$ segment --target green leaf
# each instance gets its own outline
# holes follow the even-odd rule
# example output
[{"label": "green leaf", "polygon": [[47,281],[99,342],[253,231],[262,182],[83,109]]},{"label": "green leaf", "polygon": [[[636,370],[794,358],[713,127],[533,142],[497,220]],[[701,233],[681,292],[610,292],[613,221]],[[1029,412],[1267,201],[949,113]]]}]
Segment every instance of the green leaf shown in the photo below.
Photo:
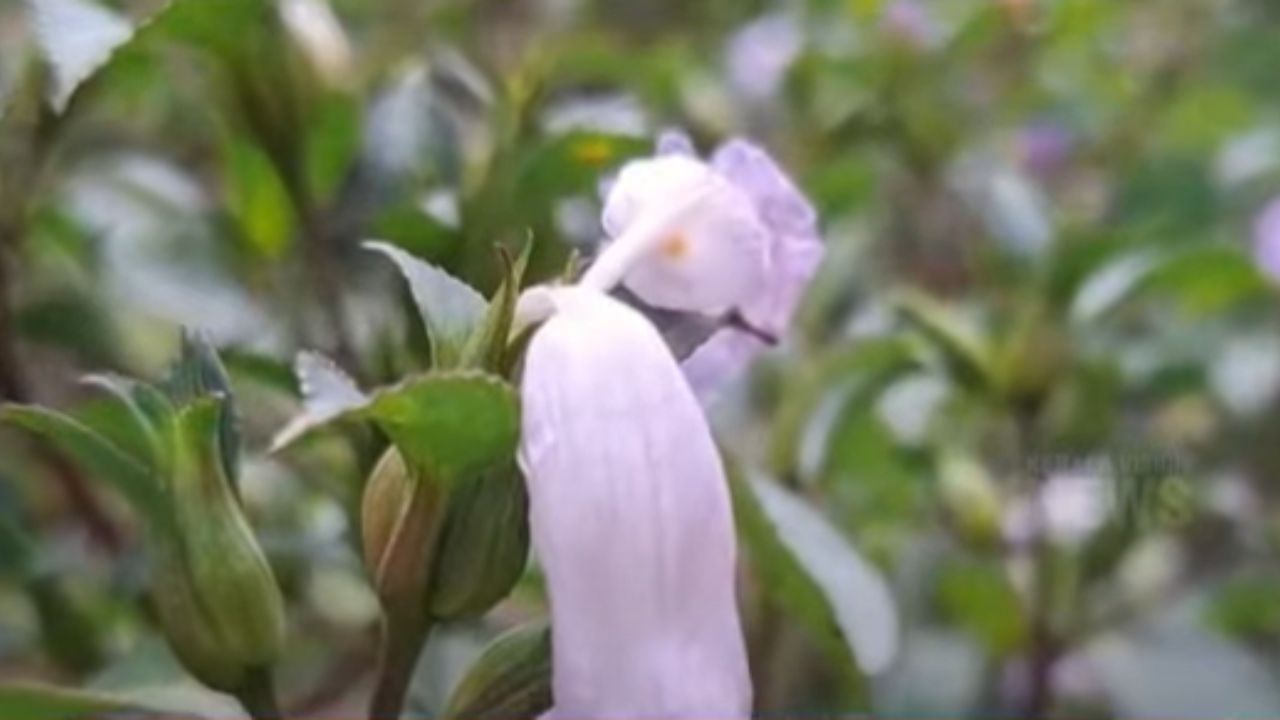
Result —
[{"label": "green leaf", "polygon": [[315,352],[301,352],[295,360],[295,370],[304,405],[303,411],[273,438],[270,452],[276,452],[314,429],[334,421],[367,406],[370,400],[356,385],[354,381],[331,360]]},{"label": "green leaf", "polygon": [[512,259],[509,251],[503,246],[497,246],[497,254],[503,268],[503,281],[491,301],[483,319],[468,341],[464,350],[461,364],[465,367],[474,367],[499,373],[503,367],[514,318],[515,309],[533,243],[528,241],[517,262]]},{"label": "green leaf", "polygon": [[433,366],[438,369],[446,369],[458,365],[465,344],[485,314],[486,302],[473,288],[443,271],[388,243],[370,240],[363,245],[367,248],[383,254],[393,261],[408,283],[412,295],[424,322],[432,346]]},{"label": "green leaf", "polygon": [[1167,252],[1139,251],[1124,255],[1097,270],[1082,284],[1073,301],[1070,313],[1073,322],[1083,325],[1106,317],[1131,303],[1150,297],[1169,299],[1187,316],[1200,317],[1222,311],[1249,300],[1267,298],[1271,287],[1251,261],[1235,248],[1218,245],[1178,248]]},{"label": "green leaf", "polygon": [[116,717],[138,710],[121,699],[101,694],[66,688],[26,684],[0,686],[0,716],[25,720],[75,720],[108,716]]},{"label": "green leaf", "polygon": [[895,656],[899,641],[898,618],[895,602],[883,577],[819,511],[777,484],[763,479],[746,478],[732,471],[731,482],[736,519],[766,592],[810,626],[829,649],[850,653],[864,673],[875,674],[885,669]]},{"label": "green leaf", "polygon": [[924,335],[941,354],[944,362],[958,382],[975,390],[990,390],[996,386],[990,349],[977,330],[967,325],[939,302],[922,294],[912,292],[899,296],[897,306],[907,321]]},{"label": "green leaf", "polygon": [[448,720],[471,720],[475,718],[536,718],[552,707],[551,673],[552,665],[550,628],[546,622],[535,622],[509,631],[492,642],[471,666],[451,694],[443,716]]},{"label": "green leaf", "polygon": [[116,50],[127,43],[134,35],[134,29],[128,20],[109,8],[87,0],[29,0],[35,20],[36,35],[41,54],[51,70],[52,80],[48,89],[48,100],[57,113],[65,110],[77,89],[87,80],[107,64]]},{"label": "green leaf", "polygon": [[498,377],[474,371],[435,372],[417,376],[368,394],[362,393],[349,378],[330,361],[313,353],[302,353],[298,359],[298,371],[305,398],[305,409],[273,440],[272,453],[318,427],[341,420],[358,419],[375,421],[397,446],[408,462],[448,484],[499,465],[513,457],[519,433],[519,411],[515,391]]},{"label": "green leaf", "polygon": [[785,475],[798,470],[800,450],[821,404],[830,401],[834,388],[850,383],[857,383],[857,395],[871,401],[878,396],[879,391],[897,378],[919,366],[917,354],[910,345],[897,338],[861,341],[854,348],[838,348],[819,356],[811,366],[793,375],[781,396],[780,405],[773,418],[770,452],[770,464],[776,474]]},{"label": "green leaf", "polygon": [[431,475],[447,483],[470,477],[508,461],[514,456],[519,434],[519,411],[517,398],[511,387],[497,377],[480,373],[460,372],[426,374],[375,393],[366,412],[392,439],[410,464],[423,468]]},{"label": "green leaf", "polygon": [[289,248],[298,221],[286,187],[271,159],[262,148],[241,138],[229,137],[223,142],[223,182],[228,210],[235,219],[253,257],[269,260],[279,259]]},{"label": "green leaf", "polygon": [[224,469],[234,487],[238,487],[240,440],[238,415],[228,375],[211,343],[202,334],[184,328],[182,335],[181,356],[172,368],[167,384],[176,404],[184,405],[204,397],[217,396],[223,398],[224,404],[219,421],[218,439],[219,449]]},{"label": "green leaf", "polygon": [[116,438],[114,443],[131,456],[145,463],[158,478],[167,475],[168,460],[167,432],[173,417],[174,408],[165,396],[150,385],[134,380],[111,374],[88,375],[82,380],[85,384],[102,389],[116,401],[116,405],[124,411],[130,423],[130,428],[119,428],[111,437]]},{"label": "green leaf", "polygon": [[36,406],[10,404],[0,408],[0,420],[11,422],[43,436],[65,451],[79,463],[88,474],[111,483],[130,502],[134,509],[149,520],[164,522],[163,494],[160,486],[144,465],[127,455],[100,434],[67,415]]},{"label": "green leaf", "polygon": [[120,694],[107,694],[101,692],[25,683],[0,684],[0,717],[16,720],[123,720],[127,718],[218,717],[226,718],[226,708],[221,708],[221,715],[196,709],[183,702],[172,702],[165,698],[148,699]]},{"label": "green leaf", "polygon": [[457,245],[461,238],[459,231],[427,212],[416,204],[402,203],[391,206],[373,221],[372,233],[419,257],[440,258]]},{"label": "green leaf", "polygon": [[966,561],[947,566],[941,574],[938,590],[940,607],[954,625],[967,629],[980,639],[988,650],[997,657],[1004,657],[1023,646],[1027,632],[1026,621],[1019,598],[1002,567],[995,564]]},{"label": "green leaf", "polygon": [[331,198],[338,190],[360,151],[360,106],[350,95],[339,93],[326,93],[315,105],[308,119],[305,141],[305,153],[309,188],[312,197],[323,199]]}]

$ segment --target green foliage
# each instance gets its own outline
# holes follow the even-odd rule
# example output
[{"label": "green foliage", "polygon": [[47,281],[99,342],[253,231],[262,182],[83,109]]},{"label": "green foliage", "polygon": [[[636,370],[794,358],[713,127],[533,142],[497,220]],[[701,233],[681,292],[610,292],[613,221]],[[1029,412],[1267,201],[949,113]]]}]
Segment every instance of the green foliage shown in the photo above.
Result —
[{"label": "green foliage", "polygon": [[[537,568],[527,564],[527,501],[516,457],[522,329],[513,317],[521,290],[576,274],[600,239],[600,187],[627,159],[648,154],[659,129],[683,127],[702,151],[738,134],[764,145],[815,204],[828,255],[787,336],[710,409],[726,455],[748,579],[741,593],[759,714],[1136,717],[1276,715],[1276,448],[1280,359],[1274,260],[1262,213],[1280,193],[1279,12],[1264,0],[872,0],[760,3],[460,3],[240,0],[34,0],[0,5],[0,575],[0,668],[18,677],[55,678],[87,689],[0,688],[0,717],[162,716],[197,706],[137,699],[130,669],[157,616],[207,616],[190,588],[139,602],[161,559],[188,585],[183,546],[155,542],[199,521],[174,519],[175,435],[225,397],[202,468],[233,491],[237,522],[252,522],[294,628],[280,647],[284,697],[321,700],[302,715],[347,715],[354,691],[334,700],[312,687],[368,653],[383,593],[378,565],[389,556],[436,595],[409,604],[441,624],[418,675],[434,716],[536,715],[549,705],[547,631],[540,625],[503,636],[464,674],[480,639],[547,611]],[[186,339],[172,379],[155,386],[129,377],[160,377],[178,326],[206,327],[211,340]],[[1041,697],[1031,668],[1055,679]],[[378,458],[402,472],[378,482]]]}]

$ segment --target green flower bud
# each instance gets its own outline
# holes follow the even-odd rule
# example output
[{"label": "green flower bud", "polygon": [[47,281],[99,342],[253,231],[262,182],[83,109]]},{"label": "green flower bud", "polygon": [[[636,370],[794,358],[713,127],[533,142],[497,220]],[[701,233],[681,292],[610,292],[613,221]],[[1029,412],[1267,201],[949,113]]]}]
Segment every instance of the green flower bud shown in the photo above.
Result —
[{"label": "green flower bud", "polygon": [[526,564],[529,544],[528,498],[522,477],[513,464],[487,473],[459,487],[451,497],[440,552],[434,568],[430,607],[433,617],[451,619],[482,614],[508,594],[521,575]]},{"label": "green flower bud", "polygon": [[179,412],[175,422],[171,487],[173,526],[160,535],[153,594],[160,623],[177,656],[197,679],[215,689],[234,692],[241,688],[249,672],[272,664],[282,646],[285,623],[283,603],[277,584],[235,497],[225,470],[219,435],[223,402],[219,397],[203,397]]},{"label": "green flower bud", "polygon": [[[445,489],[428,479],[415,480],[399,452],[394,447],[387,450],[372,471],[365,492],[362,509],[362,532],[366,565],[385,604],[411,602],[402,596],[415,593],[413,601],[432,619],[453,619],[481,614],[509,593],[525,567],[528,551],[527,496],[522,479],[513,464],[463,482],[446,495]],[[416,491],[420,495],[417,508],[410,513]],[[390,554],[391,548],[399,546],[400,558]]]},{"label": "green flower bud", "polygon": [[986,469],[973,458],[952,452],[945,452],[939,460],[939,493],[944,506],[960,532],[966,539],[981,545],[990,545],[1000,538],[1003,504],[999,491]]},{"label": "green flower bud", "polygon": [[362,508],[362,531],[366,566],[385,608],[389,614],[417,621],[425,620],[426,614],[425,595],[441,526],[446,498],[440,484],[427,477],[414,477],[398,450],[389,447],[372,472],[366,486]]},{"label": "green flower bud", "polygon": [[450,720],[463,720],[473,718],[535,718],[552,708],[551,668],[552,664],[550,627],[544,621],[516,628],[496,639],[471,666],[450,697],[444,717]]}]

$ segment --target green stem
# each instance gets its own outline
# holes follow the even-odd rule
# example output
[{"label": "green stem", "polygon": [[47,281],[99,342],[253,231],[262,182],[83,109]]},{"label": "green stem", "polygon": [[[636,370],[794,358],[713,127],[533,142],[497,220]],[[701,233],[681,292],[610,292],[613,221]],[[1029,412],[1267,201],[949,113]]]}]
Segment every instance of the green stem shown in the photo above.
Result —
[{"label": "green stem", "polygon": [[384,620],[377,682],[370,705],[369,720],[399,720],[419,656],[430,634],[430,623],[416,623],[406,628],[400,623]]},{"label": "green stem", "polygon": [[235,694],[237,699],[254,720],[283,720],[284,716],[281,712],[276,698],[270,670],[265,667],[253,669],[248,673],[242,686]]}]

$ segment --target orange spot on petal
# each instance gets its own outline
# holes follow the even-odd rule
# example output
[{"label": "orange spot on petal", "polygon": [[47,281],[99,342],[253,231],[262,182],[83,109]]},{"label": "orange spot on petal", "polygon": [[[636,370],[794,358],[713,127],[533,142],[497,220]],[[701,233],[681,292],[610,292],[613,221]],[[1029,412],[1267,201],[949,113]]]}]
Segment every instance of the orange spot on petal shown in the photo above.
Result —
[{"label": "orange spot on petal", "polygon": [[661,253],[666,257],[673,260],[678,260],[683,258],[688,255],[690,248],[689,242],[685,235],[679,233],[675,233],[668,237],[661,243],[660,248]]}]

